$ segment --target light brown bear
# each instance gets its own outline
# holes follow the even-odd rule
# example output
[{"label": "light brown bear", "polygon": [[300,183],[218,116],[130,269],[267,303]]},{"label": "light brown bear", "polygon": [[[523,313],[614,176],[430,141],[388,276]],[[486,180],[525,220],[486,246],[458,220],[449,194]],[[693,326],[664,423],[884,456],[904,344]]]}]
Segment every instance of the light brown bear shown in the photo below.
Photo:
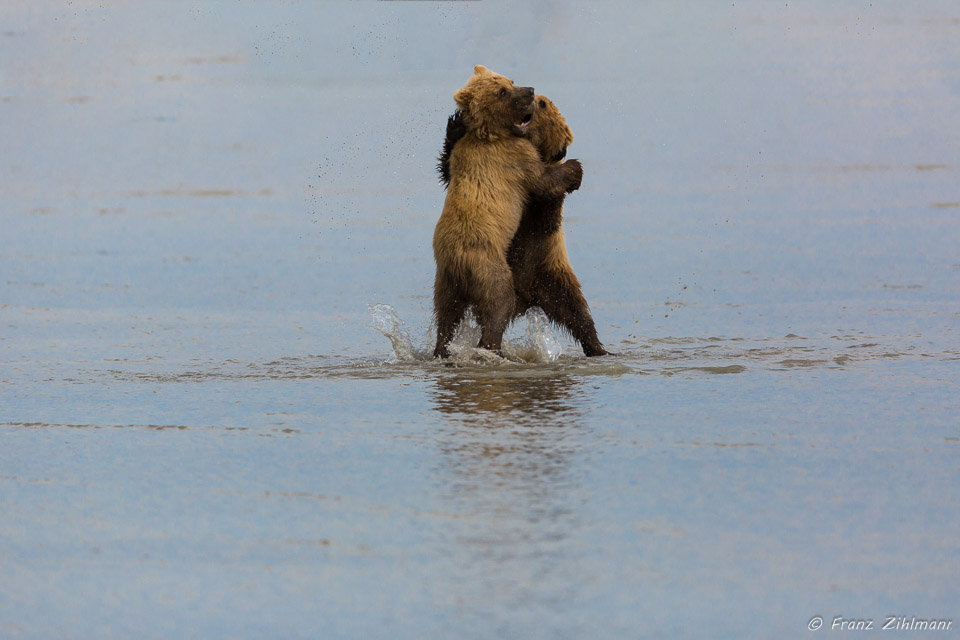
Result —
[{"label": "light brown bear", "polygon": [[434,311],[437,324],[437,340],[433,357],[449,357],[448,344],[468,308],[472,307],[481,327],[479,347],[500,353],[503,333],[514,316],[516,305],[513,275],[507,261],[507,254],[530,198],[555,198],[579,188],[583,176],[579,161],[544,163],[533,143],[522,135],[531,121],[535,105],[535,93],[532,87],[516,87],[510,79],[477,65],[466,85],[454,94],[466,131],[449,154],[449,184],[443,210],[434,232],[433,247],[437,270],[434,287]]},{"label": "light brown bear", "polygon": [[[596,356],[608,354],[599,340],[590,311],[568,257],[562,226],[562,210],[565,193],[531,197],[507,253],[507,262],[512,273],[516,298],[513,317],[521,315],[534,306],[539,306],[553,322],[565,329],[580,343],[586,356]],[[565,157],[567,148],[573,141],[573,134],[559,110],[548,98],[537,95],[535,99],[534,115],[525,133],[538,150],[543,161],[558,163]],[[438,166],[444,185],[450,181],[449,157],[465,131],[462,114],[458,112],[448,119],[447,133]]]}]

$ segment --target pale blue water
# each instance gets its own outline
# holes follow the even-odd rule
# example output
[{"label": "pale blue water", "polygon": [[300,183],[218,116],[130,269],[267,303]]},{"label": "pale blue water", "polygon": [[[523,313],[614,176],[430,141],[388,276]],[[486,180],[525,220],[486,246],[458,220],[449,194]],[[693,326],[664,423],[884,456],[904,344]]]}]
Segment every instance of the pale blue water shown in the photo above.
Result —
[{"label": "pale blue water", "polygon": [[[15,2],[0,9],[0,636],[14,638],[733,638],[833,636],[833,619],[954,619],[950,632],[899,632],[897,636],[956,637],[960,529],[960,9],[952,2],[615,4],[152,2]],[[455,368],[430,363],[431,234],[444,198],[433,170],[453,96],[479,62],[553,98],[576,133],[570,155],[584,161],[584,184],[565,204],[567,245],[604,341],[619,357],[586,360],[570,341],[526,318],[510,331],[512,362],[490,362],[466,351]],[[823,630],[807,631],[814,615],[825,617]]]}]

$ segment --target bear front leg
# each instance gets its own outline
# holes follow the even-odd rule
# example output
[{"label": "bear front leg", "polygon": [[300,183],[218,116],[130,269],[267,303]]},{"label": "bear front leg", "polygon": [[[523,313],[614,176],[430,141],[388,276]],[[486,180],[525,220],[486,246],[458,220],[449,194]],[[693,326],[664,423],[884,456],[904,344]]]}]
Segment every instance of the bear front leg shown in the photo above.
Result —
[{"label": "bear front leg", "polygon": [[531,196],[543,198],[553,198],[560,197],[567,193],[571,193],[580,188],[582,181],[583,171],[581,163],[574,158],[561,164],[557,163],[551,163],[543,166],[543,170],[529,189]]},{"label": "bear front leg", "polygon": [[580,343],[585,355],[589,357],[608,355],[598,337],[594,321],[589,311],[588,305],[580,289],[579,282],[570,274],[546,271],[538,277],[536,285],[536,301],[550,320],[565,328]]},{"label": "bear front leg", "polygon": [[434,312],[437,325],[437,339],[433,357],[446,359],[450,356],[448,345],[452,339],[457,326],[460,322],[468,306],[455,280],[438,268],[434,289]]},{"label": "bear front leg", "polygon": [[441,154],[438,159],[438,163],[437,168],[440,175],[441,183],[446,187],[450,181],[450,169],[449,165],[451,153],[455,144],[466,134],[467,129],[461,110],[457,109],[454,114],[448,118],[446,133]]}]

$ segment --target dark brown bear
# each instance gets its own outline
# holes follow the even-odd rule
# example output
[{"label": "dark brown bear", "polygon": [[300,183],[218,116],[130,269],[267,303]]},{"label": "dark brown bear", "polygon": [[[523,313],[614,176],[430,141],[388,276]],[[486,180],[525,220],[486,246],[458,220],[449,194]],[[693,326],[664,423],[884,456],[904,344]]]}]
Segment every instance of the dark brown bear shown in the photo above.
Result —
[{"label": "dark brown bear", "polygon": [[[598,356],[607,354],[598,338],[593,319],[567,255],[562,225],[562,209],[565,192],[545,195],[532,194],[507,253],[507,261],[512,273],[516,298],[513,317],[521,315],[534,306],[539,306],[552,321],[570,333],[581,345],[586,356]],[[558,163],[565,157],[567,146],[573,142],[573,133],[553,102],[543,96],[536,96],[534,116],[525,133],[538,150],[544,162]],[[457,112],[448,119],[447,133],[438,166],[443,184],[449,183],[449,158],[458,141],[466,133],[462,114]]]},{"label": "dark brown bear", "polygon": [[583,170],[577,161],[544,163],[533,143],[521,135],[530,123],[535,106],[533,88],[516,87],[511,80],[477,65],[468,83],[454,94],[465,132],[447,155],[448,188],[443,210],[434,233],[433,246],[437,269],[434,290],[434,309],[437,325],[436,357],[449,357],[448,344],[467,309],[472,307],[481,326],[480,347],[500,353],[503,333],[515,314],[517,298],[514,291],[513,273],[507,262],[507,253],[520,225],[524,210],[531,197],[553,199],[579,188]]}]

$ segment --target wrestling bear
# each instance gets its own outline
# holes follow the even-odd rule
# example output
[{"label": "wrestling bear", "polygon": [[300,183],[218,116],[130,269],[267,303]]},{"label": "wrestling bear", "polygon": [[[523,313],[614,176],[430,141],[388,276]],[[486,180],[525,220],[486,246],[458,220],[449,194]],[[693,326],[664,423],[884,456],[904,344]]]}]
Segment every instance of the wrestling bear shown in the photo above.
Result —
[{"label": "wrestling bear", "polygon": [[[512,274],[515,293],[514,318],[524,313],[531,307],[539,306],[553,322],[565,329],[579,342],[586,356],[607,355],[598,337],[590,311],[568,258],[562,226],[562,209],[565,193],[548,195],[532,194],[526,206],[519,226],[508,249],[507,262]],[[534,116],[524,132],[538,150],[544,162],[558,163],[565,157],[567,146],[573,142],[573,133],[555,105],[544,96],[535,96]],[[449,158],[458,141],[467,133],[462,114],[458,112],[448,119],[447,133],[438,166],[443,184],[448,184],[450,179]]]},{"label": "wrestling bear", "polygon": [[517,299],[514,289],[513,273],[506,260],[511,243],[519,228],[524,211],[531,198],[556,199],[579,188],[583,170],[576,160],[544,163],[532,142],[522,135],[532,120],[535,105],[533,88],[515,86],[511,80],[478,65],[465,86],[453,95],[462,118],[464,133],[448,154],[449,183],[442,213],[436,227],[433,240],[436,274],[434,289],[434,311],[437,324],[437,340],[433,357],[449,357],[448,344],[467,309],[472,307],[481,327],[481,336],[478,346],[500,354],[503,333],[515,314]]}]

